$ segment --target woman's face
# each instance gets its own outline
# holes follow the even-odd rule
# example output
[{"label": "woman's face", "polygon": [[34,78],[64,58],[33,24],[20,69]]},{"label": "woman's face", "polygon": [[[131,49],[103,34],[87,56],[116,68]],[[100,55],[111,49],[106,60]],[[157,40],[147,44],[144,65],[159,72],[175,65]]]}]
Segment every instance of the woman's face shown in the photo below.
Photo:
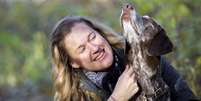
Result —
[{"label": "woman's face", "polygon": [[110,67],[113,61],[113,54],[112,49],[108,42],[96,31],[84,23],[82,22],[80,23],[75,23],[73,27],[71,28],[71,32],[67,34],[67,35],[64,40],[65,46],[69,55],[71,58],[71,63],[70,63],[74,68],[78,68],[82,67],[84,69],[92,71],[98,71],[106,69]]}]

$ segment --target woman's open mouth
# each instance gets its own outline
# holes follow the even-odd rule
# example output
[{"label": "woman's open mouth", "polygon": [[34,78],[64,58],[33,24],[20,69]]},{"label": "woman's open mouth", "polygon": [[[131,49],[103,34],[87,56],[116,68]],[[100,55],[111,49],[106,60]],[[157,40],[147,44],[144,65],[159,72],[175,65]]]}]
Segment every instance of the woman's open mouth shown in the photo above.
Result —
[{"label": "woman's open mouth", "polygon": [[97,52],[98,55],[93,58],[93,61],[102,61],[100,60],[104,59],[105,55],[105,50],[103,48],[98,54]]}]

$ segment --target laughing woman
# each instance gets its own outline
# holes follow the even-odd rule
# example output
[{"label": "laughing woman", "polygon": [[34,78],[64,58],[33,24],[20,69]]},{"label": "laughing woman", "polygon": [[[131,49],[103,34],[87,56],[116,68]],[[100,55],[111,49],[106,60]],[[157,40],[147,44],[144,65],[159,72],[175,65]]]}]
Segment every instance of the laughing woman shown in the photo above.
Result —
[{"label": "laughing woman", "polygon": [[[140,90],[135,79],[135,74],[133,69],[128,67],[124,62],[125,39],[110,29],[92,20],[83,17],[73,16],[67,16],[60,20],[55,26],[52,32],[51,41],[51,49],[53,61],[53,75],[54,79],[55,93],[54,100],[57,101],[115,101],[128,101],[132,97],[137,94]],[[189,88],[186,83],[181,77],[174,69],[173,67],[162,58],[161,57],[162,76],[164,80],[168,85],[171,91],[171,100],[181,100],[183,101],[193,99],[193,93]]]}]

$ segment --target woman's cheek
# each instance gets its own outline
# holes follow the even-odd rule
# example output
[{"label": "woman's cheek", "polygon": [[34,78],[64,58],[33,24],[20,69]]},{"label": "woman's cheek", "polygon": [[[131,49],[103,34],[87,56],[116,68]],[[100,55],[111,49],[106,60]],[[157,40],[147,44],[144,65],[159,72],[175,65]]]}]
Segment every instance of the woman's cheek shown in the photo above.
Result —
[{"label": "woman's cheek", "polygon": [[90,61],[90,53],[87,49],[85,53],[80,56],[82,57],[80,57],[82,61]]},{"label": "woman's cheek", "polygon": [[99,40],[99,42],[98,42],[101,47],[106,46],[106,40],[102,39],[103,40]]},{"label": "woman's cheek", "polygon": [[99,37],[95,39],[93,43],[97,45],[100,45],[102,43],[100,38]]},{"label": "woman's cheek", "polygon": [[100,44],[104,43],[105,39],[99,34],[98,34],[95,40],[95,42]]}]

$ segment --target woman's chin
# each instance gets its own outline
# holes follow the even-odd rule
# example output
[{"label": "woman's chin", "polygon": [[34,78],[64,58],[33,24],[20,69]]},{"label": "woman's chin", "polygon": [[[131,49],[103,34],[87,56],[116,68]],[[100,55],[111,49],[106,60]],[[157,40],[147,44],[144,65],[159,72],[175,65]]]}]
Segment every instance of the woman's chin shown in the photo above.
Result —
[{"label": "woman's chin", "polygon": [[109,58],[109,56],[103,60],[101,64],[102,66],[103,70],[108,69],[110,66],[111,68],[111,66],[113,62],[113,57],[111,55]]}]

